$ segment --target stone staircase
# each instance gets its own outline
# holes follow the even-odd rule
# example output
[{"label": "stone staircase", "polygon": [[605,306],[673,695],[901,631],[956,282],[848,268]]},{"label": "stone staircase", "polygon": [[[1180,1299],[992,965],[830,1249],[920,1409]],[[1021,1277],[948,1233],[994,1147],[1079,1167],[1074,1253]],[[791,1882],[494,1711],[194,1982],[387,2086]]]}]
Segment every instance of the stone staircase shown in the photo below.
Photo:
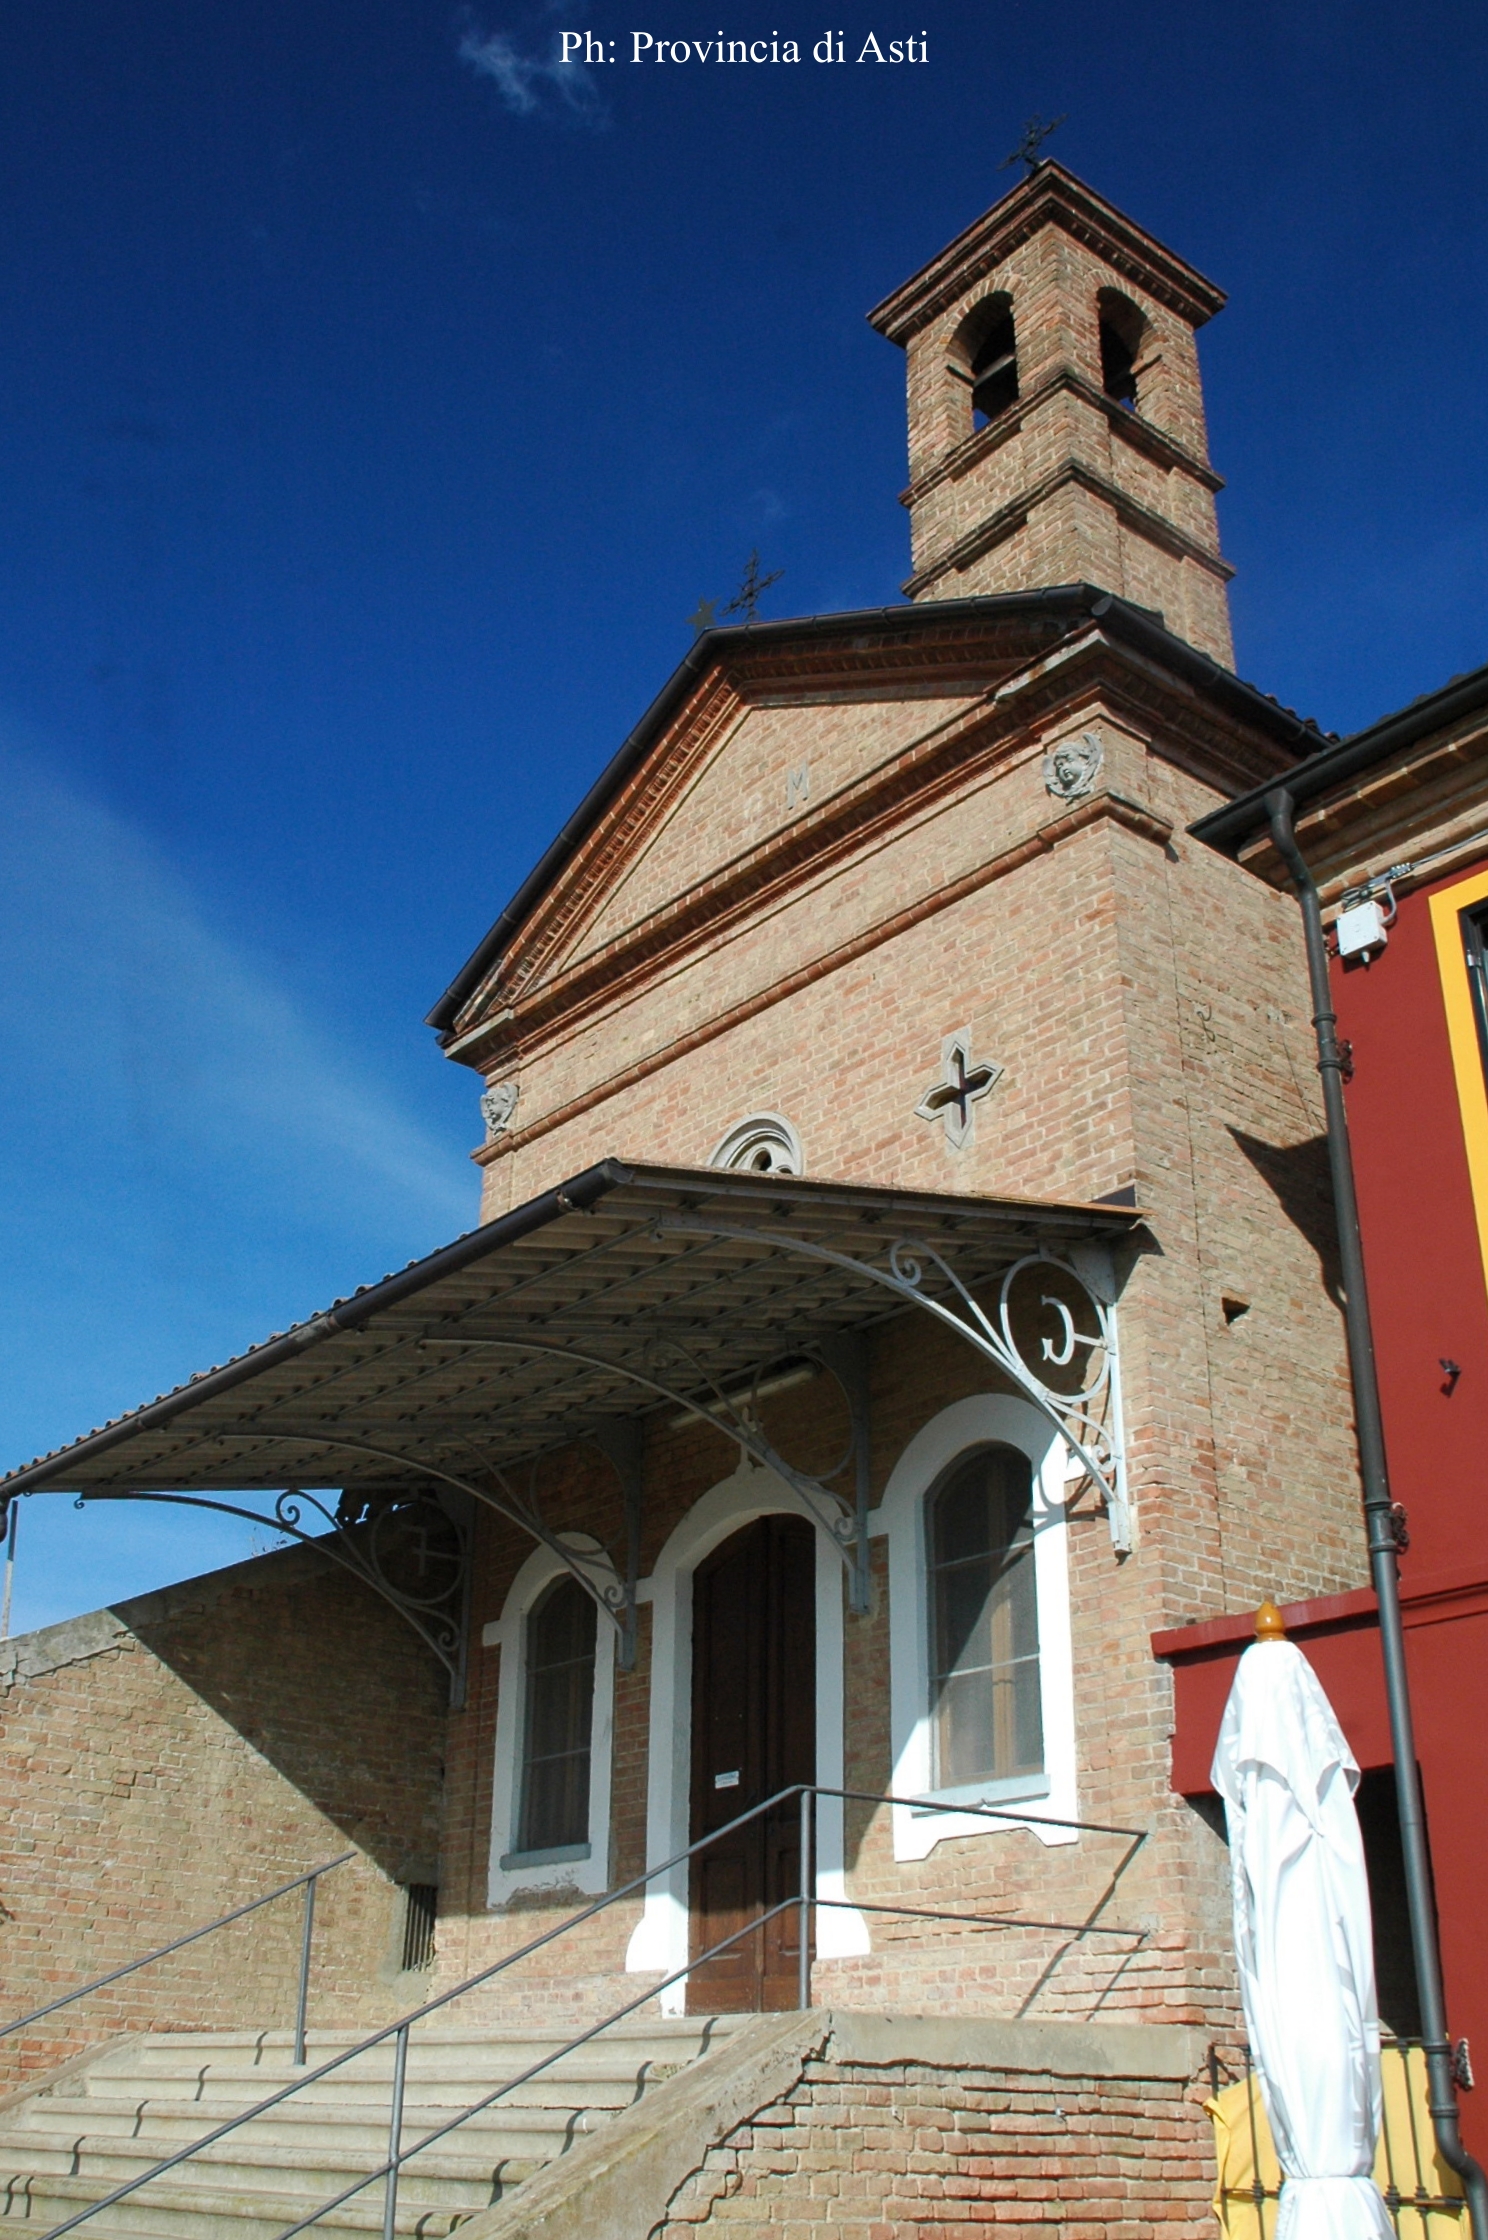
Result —
[{"label": "stone staircase", "polygon": [[[60,2221],[295,2078],[288,2032],[156,2033],[117,2042],[0,2108],[0,2231],[39,2237]],[[79,2228],[85,2240],[271,2240],[386,2160],[393,2043],[384,2042]],[[754,2018],[630,2018],[510,2093],[401,2170],[396,2230],[417,2240],[440,2240],[465,2219],[507,2198],[525,2179]],[[571,2029],[461,2030],[432,2023],[412,2032],[406,2079],[403,2148],[565,2044]],[[316,2224],[316,2233],[383,2233],[383,2186],[380,2180]],[[317,2032],[308,2040],[308,2069],[358,2041],[355,2033]]]}]

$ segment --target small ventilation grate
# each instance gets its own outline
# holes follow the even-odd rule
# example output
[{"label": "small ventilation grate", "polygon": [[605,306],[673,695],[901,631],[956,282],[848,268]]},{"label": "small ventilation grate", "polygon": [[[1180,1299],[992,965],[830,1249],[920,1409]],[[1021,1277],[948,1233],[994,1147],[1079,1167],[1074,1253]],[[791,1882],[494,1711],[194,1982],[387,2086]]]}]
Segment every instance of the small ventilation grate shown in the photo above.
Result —
[{"label": "small ventilation grate", "polygon": [[405,1971],[420,1971],[428,1967],[434,1956],[438,1893],[438,1885],[412,1884],[405,1887],[405,1907],[402,1966]]}]

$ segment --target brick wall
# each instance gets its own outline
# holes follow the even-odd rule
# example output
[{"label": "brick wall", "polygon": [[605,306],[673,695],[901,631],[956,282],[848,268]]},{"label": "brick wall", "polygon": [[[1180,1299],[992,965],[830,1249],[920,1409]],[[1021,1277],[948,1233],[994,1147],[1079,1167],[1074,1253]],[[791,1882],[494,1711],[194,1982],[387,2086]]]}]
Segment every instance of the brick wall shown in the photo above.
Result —
[{"label": "brick wall", "polygon": [[[1234,2016],[1227,1855],[1212,1828],[1168,1787],[1169,1675],[1149,1657],[1144,1627],[1162,1576],[1157,1560],[1117,1564],[1103,1518],[1087,1506],[1070,1526],[1080,1816],[1147,1832],[1093,1931],[1081,1938],[1059,1928],[1003,1932],[877,1914],[868,1957],[817,1963],[817,2003],[901,2013],[1019,2014],[1084,2020],[1096,2015],[1222,2026]],[[924,1861],[894,1862],[887,1812],[849,1808],[846,1859],[850,1898],[961,1914],[997,1910],[1054,1922],[1083,1922],[1127,1849],[1120,1839],[1092,1836],[1051,1850],[1023,1831],[941,1843]],[[487,1910],[496,1711],[505,1657],[498,1650],[472,1648],[469,1709],[451,1718],[439,1981],[452,1984],[562,1922],[581,1902],[577,1891],[530,1894],[496,1911]],[[624,1974],[625,1948],[640,1908],[630,1900],[473,1994],[461,2018],[521,2021],[534,2004],[579,2023],[612,2011],[644,1989],[644,1979]],[[871,1378],[874,1499],[909,1440],[940,1409],[995,1382],[975,1354],[948,1334],[911,1318],[876,1337]],[[876,1539],[871,1610],[844,1618],[846,1785],[881,1793],[892,1783],[886,1546]],[[622,1885],[645,1866],[651,1611],[643,1604],[636,1669],[616,1674],[609,1885]],[[652,1421],[646,1448],[642,1576],[652,1570],[664,1540],[702,1494],[733,1472],[734,1450],[721,1432]],[[539,1490],[549,1518],[619,1548],[624,1521],[616,1477],[594,1451],[576,1446],[546,1463]],[[766,1430],[781,1451],[804,1468],[829,1468],[840,1452],[844,1420],[824,1379],[766,1400]],[[480,1521],[472,1597],[472,1639],[498,1614],[531,1542],[489,1514]]]},{"label": "brick wall", "polygon": [[[317,1905],[310,2021],[370,2026],[408,2000],[397,1984],[400,1883],[437,1880],[445,1709],[443,1672],[389,1608],[310,1549],[278,1552],[4,1644],[0,1672],[0,1780],[8,1809],[0,1829],[0,1961],[7,2016],[23,2013],[350,1848],[356,1857],[323,1883]],[[37,2027],[25,2041],[0,2043],[0,2078],[45,2066],[122,2028],[285,2025],[292,2022],[302,1919],[298,1893]]]},{"label": "brick wall", "polygon": [[841,2058],[835,2032],[823,2058],[808,2063],[798,2085],[709,2150],[700,2168],[680,2186],[649,2240],[681,2240],[703,2228],[721,2233],[761,2230],[812,2240],[946,2240],[974,2229],[1114,2235],[1124,2240],[1195,2240],[1211,2231],[1212,2152],[1201,2087],[1182,2077],[1032,2074],[943,2055],[944,2064]]},{"label": "brick wall", "polygon": [[[1169,628],[1228,664],[1232,659],[1225,567],[1221,561],[1195,337],[1186,319],[1094,251],[1051,224],[974,279],[909,339],[906,351],[913,595],[954,598],[1073,581],[1091,581],[1162,613]],[[1010,301],[1016,335],[1020,401],[973,433],[968,390],[952,371],[958,333],[978,305],[995,294]],[[1144,322],[1136,410],[1130,413],[1103,395],[1099,327],[1099,296],[1113,288]]]}]

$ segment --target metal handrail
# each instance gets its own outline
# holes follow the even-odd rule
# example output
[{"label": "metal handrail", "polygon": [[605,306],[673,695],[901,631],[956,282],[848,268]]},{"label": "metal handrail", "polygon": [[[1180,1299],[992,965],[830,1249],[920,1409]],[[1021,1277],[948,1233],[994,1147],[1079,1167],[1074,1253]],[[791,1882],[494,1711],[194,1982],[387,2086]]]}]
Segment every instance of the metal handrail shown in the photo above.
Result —
[{"label": "metal handrail", "polygon": [[211,1934],[303,1886],[306,1892],[301,1944],[301,1956],[295,2037],[295,2064],[303,2067],[308,1982],[317,1880],[356,1856],[355,1851],[349,1851],[226,1913],[211,1922],[70,1991],[10,2023],[0,2026],[0,2039],[15,2035],[43,2018]]},{"label": "metal handrail", "polygon": [[[1127,1838],[1130,1848],[1084,1923],[1049,1922],[1025,1917],[951,1914],[885,1904],[866,1908],[903,1916],[967,1922],[993,1928],[1043,1928],[1078,1935],[1090,1933],[1126,1867],[1146,1840],[1146,1831],[1024,1811],[793,1782],[590,1904],[524,1945],[328,2059],[49,2229],[39,2240],[56,2240],[377,2046],[395,2039],[388,2159],[274,2239],[290,2240],[367,2187],[386,2181],[384,2240],[393,2240],[398,2176],[403,2164],[514,2089],[551,2066],[783,1912],[797,1907],[801,1921],[798,1995],[802,2009],[810,2006],[810,1915],[821,1908],[853,1910],[856,1900],[820,1898],[809,1886],[815,1801],[821,1798],[871,1803]],[[620,2008],[406,2149],[400,2144],[409,2037],[412,2027],[686,1862],[705,1849],[793,1799],[800,1800],[802,1884],[796,1895],[781,1901]],[[1100,1931],[1145,1941],[1145,1930]]]}]

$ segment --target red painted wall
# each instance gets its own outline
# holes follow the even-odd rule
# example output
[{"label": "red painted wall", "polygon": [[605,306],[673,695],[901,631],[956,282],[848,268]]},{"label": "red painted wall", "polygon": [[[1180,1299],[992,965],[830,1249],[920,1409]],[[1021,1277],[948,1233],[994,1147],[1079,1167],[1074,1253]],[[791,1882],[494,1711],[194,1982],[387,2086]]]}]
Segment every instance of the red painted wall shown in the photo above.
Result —
[{"label": "red painted wall", "polygon": [[[1447,880],[1404,899],[1384,953],[1370,966],[1333,967],[1340,1033],[1353,1044],[1355,1073],[1346,1091],[1392,1487],[1408,1509],[1411,1546],[1402,1563],[1403,1577],[1480,1562],[1488,1575],[1488,1306],[1429,908],[1429,895],[1470,875],[1460,868]],[[1440,1358],[1461,1363],[1463,1374],[1448,1394]]]}]

